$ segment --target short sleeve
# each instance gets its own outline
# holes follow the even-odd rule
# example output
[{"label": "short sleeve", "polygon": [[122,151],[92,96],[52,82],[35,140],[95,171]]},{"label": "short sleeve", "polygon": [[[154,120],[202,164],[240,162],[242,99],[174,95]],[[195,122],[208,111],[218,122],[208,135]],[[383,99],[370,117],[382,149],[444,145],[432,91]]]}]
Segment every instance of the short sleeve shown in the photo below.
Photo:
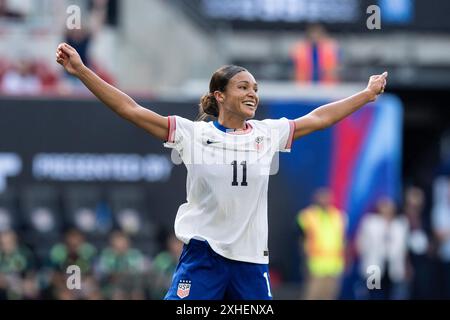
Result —
[{"label": "short sleeve", "polygon": [[190,120],[177,116],[168,116],[168,134],[165,144],[164,142],[164,147],[176,149],[180,154],[184,148],[192,141],[193,137],[194,126],[194,122]]},{"label": "short sleeve", "polygon": [[284,152],[290,152],[293,140],[295,128],[295,122],[286,118],[282,118],[278,119],[267,119],[262,121],[270,127],[272,140],[277,151]]}]

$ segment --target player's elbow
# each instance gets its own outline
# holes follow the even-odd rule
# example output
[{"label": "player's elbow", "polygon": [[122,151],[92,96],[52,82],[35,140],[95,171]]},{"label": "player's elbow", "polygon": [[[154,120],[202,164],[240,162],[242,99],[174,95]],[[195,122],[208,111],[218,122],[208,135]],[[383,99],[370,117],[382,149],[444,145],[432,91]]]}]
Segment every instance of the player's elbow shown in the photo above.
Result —
[{"label": "player's elbow", "polygon": [[314,124],[315,130],[322,130],[327,128],[333,125],[334,123],[333,119],[325,115],[316,114],[314,115],[313,116],[314,120]]},{"label": "player's elbow", "polygon": [[117,112],[121,117],[127,120],[134,122],[136,121],[139,105],[133,101],[134,102],[128,102],[121,105]]}]

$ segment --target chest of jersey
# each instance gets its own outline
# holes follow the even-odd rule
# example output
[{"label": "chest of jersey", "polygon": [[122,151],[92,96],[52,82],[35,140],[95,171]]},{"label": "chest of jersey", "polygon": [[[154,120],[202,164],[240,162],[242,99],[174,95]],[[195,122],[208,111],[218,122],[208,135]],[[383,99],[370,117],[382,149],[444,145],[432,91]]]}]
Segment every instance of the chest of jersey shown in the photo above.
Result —
[{"label": "chest of jersey", "polygon": [[236,193],[243,192],[247,192],[254,187],[259,187],[267,182],[271,167],[272,160],[275,154],[270,142],[270,137],[255,133],[243,136],[215,134],[211,131],[201,135],[198,135],[191,145],[189,157],[192,161],[192,165],[189,169],[189,173],[191,177],[195,181],[202,184],[207,188],[212,188],[217,191]]}]

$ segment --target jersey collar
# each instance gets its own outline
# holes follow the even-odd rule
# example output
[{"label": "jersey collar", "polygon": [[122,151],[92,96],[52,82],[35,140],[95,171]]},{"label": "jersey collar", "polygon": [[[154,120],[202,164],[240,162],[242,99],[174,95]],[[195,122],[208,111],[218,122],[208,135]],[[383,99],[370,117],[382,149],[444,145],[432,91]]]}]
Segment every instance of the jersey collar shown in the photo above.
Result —
[{"label": "jersey collar", "polygon": [[247,122],[246,121],[246,126],[245,130],[240,131],[236,131],[235,129],[225,127],[218,122],[218,120],[214,120],[216,121],[213,121],[214,126],[221,131],[226,133],[237,134],[242,134],[247,133],[252,129],[251,125]]}]

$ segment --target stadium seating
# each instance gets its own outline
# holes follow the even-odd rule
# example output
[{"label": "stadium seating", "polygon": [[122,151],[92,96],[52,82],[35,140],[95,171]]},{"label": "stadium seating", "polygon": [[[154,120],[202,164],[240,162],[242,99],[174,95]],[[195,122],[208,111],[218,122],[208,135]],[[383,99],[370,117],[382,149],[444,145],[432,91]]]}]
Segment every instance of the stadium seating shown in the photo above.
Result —
[{"label": "stadium seating", "polygon": [[19,229],[21,223],[19,215],[17,213],[18,210],[17,205],[17,194],[15,189],[9,188],[4,191],[5,192],[0,193],[0,232],[12,229],[15,230]]},{"label": "stadium seating", "polygon": [[60,214],[61,210],[59,202],[57,188],[53,186],[36,184],[24,187],[20,196],[20,202],[24,231],[22,234],[22,238],[27,245],[34,251],[41,262],[47,258],[50,247],[55,243],[60,240],[62,234],[64,221],[62,215]]},{"label": "stadium seating", "polygon": [[148,210],[152,206],[148,203],[146,194],[143,188],[135,186],[117,186],[111,188],[108,193],[108,203],[110,203],[115,222],[118,228],[126,233],[132,241],[132,245],[138,248],[145,253],[151,255],[155,254],[158,247],[159,229],[156,223],[152,221],[150,213]]},{"label": "stadium seating", "polygon": [[94,244],[99,249],[107,245],[109,233],[113,230],[113,220],[108,205],[103,201],[101,188],[96,185],[74,185],[66,188],[63,193],[62,197],[66,224],[67,227],[74,227],[84,233],[88,241]]}]

